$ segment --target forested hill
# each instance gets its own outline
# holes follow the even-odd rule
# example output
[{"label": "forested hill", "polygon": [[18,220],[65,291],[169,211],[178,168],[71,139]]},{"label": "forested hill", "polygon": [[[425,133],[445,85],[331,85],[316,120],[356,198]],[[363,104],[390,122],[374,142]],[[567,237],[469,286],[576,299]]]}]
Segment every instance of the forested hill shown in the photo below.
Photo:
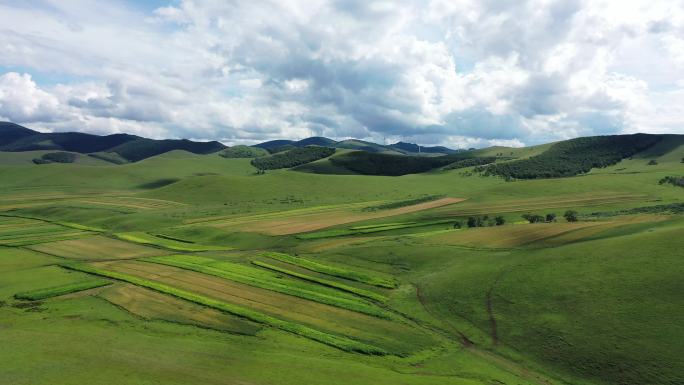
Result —
[{"label": "forested hill", "polygon": [[155,140],[127,134],[116,134],[103,136],[76,132],[54,133],[41,133],[10,122],[0,122],[0,151],[17,152],[41,150],[47,150],[66,151],[92,155],[101,159],[120,159],[133,162],[174,150],[183,150],[199,154],[205,154],[219,151],[226,147],[217,141],[207,142],[198,142],[182,139]]},{"label": "forested hill", "polygon": [[546,151],[530,158],[489,165],[478,169],[486,175],[497,175],[509,179],[529,179],[567,177],[589,172],[593,168],[600,168],[609,166],[649,148],[664,139],[665,135],[634,134],[630,135],[598,136],[578,138],[559,142],[553,145]]}]

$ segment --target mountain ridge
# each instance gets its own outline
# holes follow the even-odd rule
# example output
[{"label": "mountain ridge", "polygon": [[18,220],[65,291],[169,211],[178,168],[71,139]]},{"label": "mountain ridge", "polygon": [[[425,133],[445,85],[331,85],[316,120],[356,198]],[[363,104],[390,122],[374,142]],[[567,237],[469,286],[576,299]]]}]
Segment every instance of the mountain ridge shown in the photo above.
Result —
[{"label": "mountain ridge", "polygon": [[113,157],[119,156],[129,162],[134,162],[174,150],[183,150],[198,154],[205,154],[219,151],[227,147],[218,141],[198,142],[185,139],[167,139],[159,140],[146,138],[135,135],[121,133],[108,135],[99,135],[76,132],[42,133],[11,122],[0,122],[0,151],[11,152],[21,152],[41,150],[67,151],[85,154],[92,154],[101,159],[107,159],[109,154]]}]

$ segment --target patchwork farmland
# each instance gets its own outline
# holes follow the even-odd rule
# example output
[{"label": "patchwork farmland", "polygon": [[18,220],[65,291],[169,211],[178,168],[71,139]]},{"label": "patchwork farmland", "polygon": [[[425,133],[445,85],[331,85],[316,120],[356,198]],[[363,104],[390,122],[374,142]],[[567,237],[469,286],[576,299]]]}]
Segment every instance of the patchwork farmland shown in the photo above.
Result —
[{"label": "patchwork farmland", "polygon": [[[176,152],[120,165],[15,163],[0,166],[3,187],[0,191],[0,344],[12,349],[0,349],[0,384],[189,384],[334,384],[353,371],[355,384],[682,384],[682,285],[683,215],[681,187],[657,181],[683,172],[684,146],[672,146],[647,168],[637,155],[600,169],[568,178],[515,180],[477,173],[474,167],[435,170],[396,177],[348,172],[329,175],[286,169],[258,173],[248,159]],[[546,150],[541,148],[510,151],[531,156]]]}]

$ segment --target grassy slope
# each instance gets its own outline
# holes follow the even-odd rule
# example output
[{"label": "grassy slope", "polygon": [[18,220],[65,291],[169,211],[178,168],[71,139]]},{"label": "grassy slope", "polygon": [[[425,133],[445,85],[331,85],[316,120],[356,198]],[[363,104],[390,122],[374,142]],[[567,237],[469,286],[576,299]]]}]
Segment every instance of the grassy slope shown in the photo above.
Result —
[{"label": "grassy slope", "polygon": [[[682,232],[682,224],[680,220],[652,227],[650,231],[558,247],[551,253],[546,250],[508,252],[504,254],[481,251],[460,253],[443,269],[420,279],[426,300],[440,316],[459,319],[476,325],[486,337],[481,343],[504,345],[570,373],[603,380],[607,383],[676,383],[683,367],[675,364],[683,352],[680,342],[684,329],[675,320],[684,316],[677,299],[683,288],[680,271],[671,268],[681,264],[678,252],[684,245],[675,235]],[[488,313],[488,302],[492,312]]]},{"label": "grassy slope", "polygon": [[[20,347],[0,354],[6,368],[0,374],[9,383],[120,383],[224,383],[228,380],[258,383],[329,383],[353,369],[356,383],[540,383],[519,366],[577,383],[676,383],[680,380],[683,330],[671,320],[682,319],[677,296],[681,291],[681,219],[654,224],[644,224],[615,229],[592,240],[557,247],[498,251],[421,243],[409,237],[390,236],[381,241],[356,246],[344,244],[314,256],[322,262],[361,267],[397,277],[401,286],[390,294],[389,306],[444,331],[451,341],[460,341],[463,332],[476,346],[465,349],[448,344],[429,355],[404,359],[358,357],[272,329],[260,333],[260,338],[236,336],[203,329],[136,318],[98,298],[53,299],[27,310],[13,307],[13,294],[78,282],[87,277],[51,266],[59,259],[20,249],[0,248],[0,326],[14,325],[0,333],[0,344]],[[580,177],[507,183],[497,178],[466,177],[457,172],[440,172],[394,178],[347,175],[318,175],[279,170],[255,177],[247,160],[176,152],[121,166],[49,165],[0,165],[0,205],[5,211],[24,203],[33,207],[19,207],[22,213],[125,231],[177,232],[171,228],[189,218],[276,211],[341,203],[401,200],[425,194],[441,194],[469,199],[446,209],[359,224],[424,220],[479,209],[491,214],[519,205],[541,213],[572,208],[584,213],[681,201],[681,190],[656,184],[662,176],[683,174],[684,147],[674,146],[667,154],[647,154]],[[100,193],[164,199],[188,204],[160,209],[138,209],[85,205],[72,198],[80,194],[92,198]],[[288,237],[268,237],[237,233],[229,236],[232,243],[250,248],[271,248],[289,253],[308,244]],[[218,233],[182,230],[198,243],[220,242]],[[151,191],[135,187],[166,178],[177,178],[181,181]],[[488,297],[497,327],[497,344],[493,343]],[[600,197],[595,206],[569,200],[578,197]],[[614,194],[632,194],[635,198],[621,201],[601,200]],[[512,222],[521,212],[503,212]],[[646,166],[647,161],[657,155],[658,166]],[[83,357],[90,357],[87,368],[81,364]],[[418,297],[413,283],[421,289]]]}]

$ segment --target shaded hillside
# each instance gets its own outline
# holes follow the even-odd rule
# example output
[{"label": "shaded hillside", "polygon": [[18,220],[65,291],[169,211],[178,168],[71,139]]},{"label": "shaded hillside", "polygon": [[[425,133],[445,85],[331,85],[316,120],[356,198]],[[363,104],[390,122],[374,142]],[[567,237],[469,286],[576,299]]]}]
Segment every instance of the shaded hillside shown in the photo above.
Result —
[{"label": "shaded hillside", "polygon": [[467,159],[472,156],[465,153],[434,157],[427,157],[385,154],[360,151],[356,151],[330,158],[330,162],[334,165],[360,174],[369,175],[373,175],[396,176],[426,172],[437,168],[446,166],[459,160]]},{"label": "shaded hillside", "polygon": [[494,175],[501,176],[507,179],[529,179],[567,177],[589,172],[593,168],[600,168],[615,164],[621,160],[636,154],[653,146],[664,137],[660,135],[634,134],[630,135],[602,136],[578,138],[556,143],[543,153],[524,159],[484,167],[480,169],[486,175]]},{"label": "shaded hillside", "polygon": [[17,152],[44,150],[69,151],[85,154],[100,153],[94,157],[109,161],[109,158],[120,158],[134,162],[156,155],[173,150],[184,150],[199,154],[204,154],[218,151],[226,147],[218,142],[195,142],[188,140],[159,140],[149,139],[127,134],[116,134],[103,136],[76,132],[54,133],[40,133],[12,123],[2,122],[0,126],[0,151]]},{"label": "shaded hillside", "polygon": [[311,137],[293,143],[298,147],[313,145],[318,146],[330,147],[334,147],[337,142],[331,139],[323,137]]},{"label": "shaded hillside", "polygon": [[273,140],[254,145],[253,147],[256,147],[268,150],[269,152],[283,146],[288,145],[295,143],[294,141],[290,140]]},{"label": "shaded hillside", "polygon": [[4,146],[11,143],[16,141],[22,138],[38,134],[38,132],[29,129],[13,123],[7,122],[0,122],[0,146]]},{"label": "shaded hillside", "polygon": [[335,149],[326,147],[312,146],[306,146],[308,147],[297,148],[284,152],[265,157],[256,158],[251,161],[251,164],[255,167],[261,170],[274,169],[289,168],[301,165],[328,157],[335,153]]},{"label": "shaded hillside", "polygon": [[139,137],[126,134],[118,134],[103,136],[81,133],[38,133],[34,135],[24,137],[0,148],[2,151],[23,151],[46,150],[59,150],[83,153],[96,152],[104,151],[127,142],[139,139]]},{"label": "shaded hillside", "polygon": [[208,142],[196,142],[184,139],[176,140],[172,139],[160,140],[147,139],[143,138],[138,140],[126,143],[111,149],[107,152],[114,152],[126,159],[133,162],[174,150],[183,150],[197,154],[206,154],[216,152],[226,147],[219,142],[214,141]]}]

